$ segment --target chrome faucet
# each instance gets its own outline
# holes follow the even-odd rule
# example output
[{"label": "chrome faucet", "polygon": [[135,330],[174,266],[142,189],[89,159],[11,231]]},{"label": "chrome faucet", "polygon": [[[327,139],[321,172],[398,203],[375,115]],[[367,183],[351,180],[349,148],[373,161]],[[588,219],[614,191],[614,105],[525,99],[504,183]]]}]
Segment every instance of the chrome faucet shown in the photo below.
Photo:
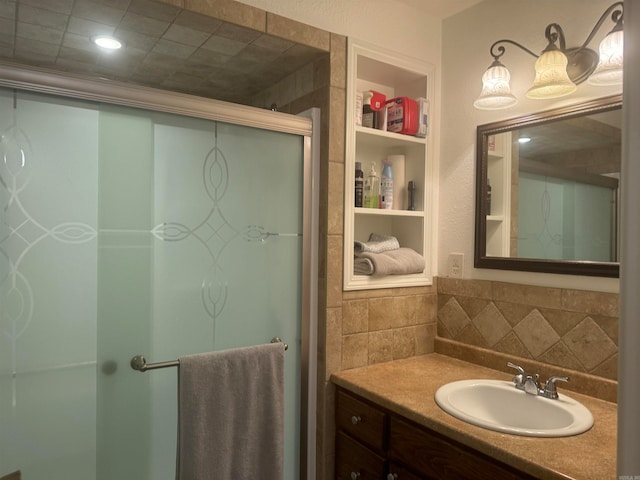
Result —
[{"label": "chrome faucet", "polygon": [[539,375],[532,376],[526,373],[524,369],[520,366],[512,363],[513,362],[508,362],[506,365],[517,370],[518,374],[514,376],[512,380],[516,388],[524,391],[529,394],[538,395],[541,391],[538,381]]},{"label": "chrome faucet", "polygon": [[514,376],[512,380],[516,388],[532,395],[539,395],[551,399],[558,399],[558,395],[555,383],[557,381],[569,382],[569,377],[563,376],[551,376],[545,383],[544,389],[539,385],[539,374],[531,375],[527,374],[522,367],[511,362],[507,362],[507,366],[515,369],[519,372]]},{"label": "chrome faucet", "polygon": [[568,382],[570,377],[564,376],[551,376],[546,382],[543,390],[541,394],[543,396],[550,399],[558,399],[558,395],[555,383],[557,381]]}]

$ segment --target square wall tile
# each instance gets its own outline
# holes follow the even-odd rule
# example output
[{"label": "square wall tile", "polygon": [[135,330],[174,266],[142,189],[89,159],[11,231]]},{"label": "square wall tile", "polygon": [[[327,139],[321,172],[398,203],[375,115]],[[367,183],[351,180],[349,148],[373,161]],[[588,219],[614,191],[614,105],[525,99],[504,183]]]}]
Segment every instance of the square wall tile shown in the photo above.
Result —
[{"label": "square wall tile", "polygon": [[369,334],[365,333],[356,334],[343,336],[342,347],[342,370],[366,366],[368,363],[369,352],[368,354],[369,340]]}]

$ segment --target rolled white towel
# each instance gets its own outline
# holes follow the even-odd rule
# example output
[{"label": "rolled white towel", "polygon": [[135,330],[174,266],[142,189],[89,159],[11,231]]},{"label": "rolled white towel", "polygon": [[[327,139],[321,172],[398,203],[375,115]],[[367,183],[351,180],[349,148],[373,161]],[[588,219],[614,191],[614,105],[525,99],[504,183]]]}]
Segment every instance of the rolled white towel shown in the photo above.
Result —
[{"label": "rolled white towel", "polygon": [[374,272],[374,268],[372,263],[370,259],[366,258],[355,257],[354,262],[354,274],[359,275],[372,275]]},{"label": "rolled white towel", "polygon": [[[379,253],[364,252],[360,256],[355,258],[354,265],[354,273],[358,274],[357,268],[359,268],[362,274],[379,276],[420,273],[424,271],[425,267],[425,258],[410,248],[403,247],[396,250],[392,250]],[[372,267],[366,271],[367,259]]]},{"label": "rolled white towel", "polygon": [[354,241],[354,254],[358,256],[365,252],[374,253],[381,253],[387,251],[400,249],[399,243],[396,237],[392,236],[388,236],[372,233],[367,242]]}]

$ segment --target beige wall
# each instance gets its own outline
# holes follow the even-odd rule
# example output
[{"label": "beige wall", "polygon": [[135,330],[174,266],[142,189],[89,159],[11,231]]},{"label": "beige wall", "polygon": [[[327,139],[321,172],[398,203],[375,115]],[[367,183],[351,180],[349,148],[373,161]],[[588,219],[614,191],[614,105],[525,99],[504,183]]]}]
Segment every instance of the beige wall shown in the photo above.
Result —
[{"label": "beige wall", "polygon": [[435,64],[439,63],[441,51],[441,20],[411,7],[406,1],[396,0],[240,0],[242,3],[284,16],[288,18],[332,32],[360,40],[395,51]]},{"label": "beige wall", "polygon": [[[582,44],[601,15],[612,2],[608,0],[541,0],[534,2],[506,0],[485,0],[479,4],[443,21],[442,84],[442,127],[440,141],[440,190],[438,236],[438,254],[439,276],[445,276],[449,253],[464,253],[464,278],[502,281],[535,285],[582,289],[595,291],[618,292],[619,282],[615,279],[480,269],[473,268],[475,195],[475,126],[622,92],[620,87],[592,87],[584,83],[578,86],[577,92],[567,97],[542,101],[525,99],[524,94],[531,84],[534,76],[533,64],[536,59],[517,48],[507,45],[505,55],[500,59],[511,71],[512,89],[519,101],[512,109],[493,111],[474,110],[472,103],[481,91],[481,75],[493,60],[489,53],[490,44],[499,39],[508,38],[519,42],[534,51],[540,51],[547,46],[543,31],[548,23],[557,22],[563,27],[568,48]],[[590,46],[597,50],[600,40],[614,25],[608,20]]]}]

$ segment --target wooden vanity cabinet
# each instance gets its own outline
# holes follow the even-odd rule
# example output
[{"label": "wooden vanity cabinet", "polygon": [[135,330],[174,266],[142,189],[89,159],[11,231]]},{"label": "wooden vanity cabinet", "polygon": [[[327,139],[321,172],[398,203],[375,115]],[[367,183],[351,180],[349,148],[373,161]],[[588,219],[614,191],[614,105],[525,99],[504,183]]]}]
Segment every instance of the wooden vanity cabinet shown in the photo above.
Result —
[{"label": "wooden vanity cabinet", "polygon": [[405,465],[417,474],[426,479],[469,480],[473,479],[482,480],[512,480],[531,479],[535,478],[518,471],[489,457],[444,436],[406,420],[401,417],[393,415],[390,419],[390,437],[387,458],[401,465]]},{"label": "wooden vanity cabinet", "polygon": [[399,464],[391,461],[388,469],[387,480],[424,480],[424,478],[416,475]]},{"label": "wooden vanity cabinet", "polygon": [[430,430],[338,387],[336,395],[336,479],[341,480],[490,480],[531,480],[535,478],[506,465],[442,435]]},{"label": "wooden vanity cabinet", "polygon": [[378,455],[345,433],[338,431],[336,435],[336,479],[341,480],[379,480],[385,478],[386,470],[386,460],[383,456]]},{"label": "wooden vanity cabinet", "polygon": [[388,414],[372,404],[356,397],[342,390],[338,390],[336,394],[336,424],[337,428],[336,441],[336,479],[341,480],[377,480],[385,478],[387,467],[386,456],[389,420]]}]

